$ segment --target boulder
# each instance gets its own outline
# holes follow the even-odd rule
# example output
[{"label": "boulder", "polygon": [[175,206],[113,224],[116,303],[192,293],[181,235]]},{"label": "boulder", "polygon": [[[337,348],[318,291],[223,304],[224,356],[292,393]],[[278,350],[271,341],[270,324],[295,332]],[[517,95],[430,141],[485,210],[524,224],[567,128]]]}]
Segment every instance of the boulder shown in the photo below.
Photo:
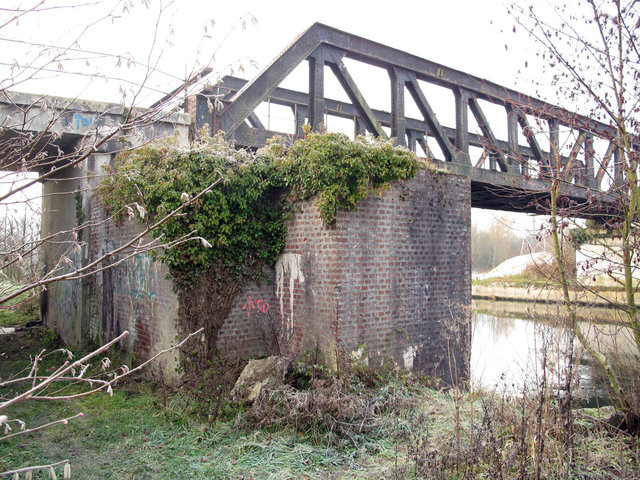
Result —
[{"label": "boulder", "polygon": [[248,404],[253,402],[260,394],[264,390],[280,386],[285,384],[287,376],[291,374],[295,369],[294,363],[284,357],[278,356],[273,356],[264,359],[256,360],[252,360],[246,365],[236,383],[230,394],[231,400],[236,403],[243,404]]}]

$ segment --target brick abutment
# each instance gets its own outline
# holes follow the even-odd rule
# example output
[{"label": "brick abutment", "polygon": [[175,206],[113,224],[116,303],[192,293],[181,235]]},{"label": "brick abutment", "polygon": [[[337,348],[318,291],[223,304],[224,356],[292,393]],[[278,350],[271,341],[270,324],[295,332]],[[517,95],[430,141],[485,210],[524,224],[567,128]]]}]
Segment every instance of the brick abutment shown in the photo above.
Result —
[{"label": "brick abutment", "polygon": [[[265,270],[265,280],[247,282],[235,298],[218,334],[217,345],[222,354],[246,357],[277,354],[298,358],[315,349],[329,366],[335,367],[342,355],[372,364],[386,362],[440,376],[446,380],[467,377],[468,323],[471,297],[470,224],[470,180],[465,177],[422,170],[415,178],[394,183],[388,189],[376,191],[359,203],[356,211],[339,210],[335,224],[324,226],[313,200],[301,202],[289,222],[285,247],[275,266]],[[164,264],[147,254],[138,255],[82,281],[60,283],[51,287],[45,306],[47,323],[57,329],[69,344],[101,343],[128,329],[132,333],[124,347],[139,362],[177,341],[180,330],[178,299]],[[85,263],[122,244],[142,228],[133,221],[97,223],[106,217],[100,201],[88,188],[82,199],[85,214],[98,225],[83,232],[88,245],[75,261]],[[150,371],[170,384],[178,382],[179,356],[172,354],[156,363]],[[91,167],[98,168],[109,159],[92,159]]]}]

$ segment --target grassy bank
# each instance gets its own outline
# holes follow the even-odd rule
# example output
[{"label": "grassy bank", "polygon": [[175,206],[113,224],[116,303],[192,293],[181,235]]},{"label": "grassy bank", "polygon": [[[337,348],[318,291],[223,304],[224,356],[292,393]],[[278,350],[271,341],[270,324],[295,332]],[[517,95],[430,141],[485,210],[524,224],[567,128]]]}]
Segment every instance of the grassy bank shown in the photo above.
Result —
[{"label": "grassy bank", "polygon": [[[541,265],[537,266],[531,266],[520,273],[513,275],[485,278],[472,278],[472,286],[504,288],[535,289],[561,289],[561,284],[559,280],[557,268],[549,265]],[[593,284],[585,280],[585,285],[600,293],[605,292],[623,292],[624,288],[620,286]]]},{"label": "grassy bank", "polygon": [[[10,327],[25,326],[28,322],[39,321],[38,304],[38,296],[32,298],[26,293],[9,302],[12,308],[8,305],[0,305],[0,327]],[[0,290],[7,292],[19,288],[5,281],[0,283]]]},{"label": "grassy bank", "polygon": [[[520,302],[530,306],[535,305],[536,311],[543,315],[545,310],[550,311],[552,316],[557,316],[557,306],[564,303],[564,295],[560,285],[549,276],[543,278],[538,274],[529,270],[522,274],[505,277],[472,280],[472,296],[474,300],[486,300],[504,302]],[[591,288],[571,288],[571,294],[572,302],[582,311],[579,316],[585,320],[594,320],[594,312],[604,320],[616,323],[628,321],[621,308],[616,308],[615,305],[624,305],[626,301],[626,293],[622,288],[603,287]],[[636,294],[636,305],[640,307],[640,295]],[[529,307],[516,308],[517,312]]]},{"label": "grassy bank", "polygon": [[[72,466],[72,478],[85,479],[285,479],[536,478],[637,478],[640,454],[637,439],[601,426],[586,412],[569,410],[542,392],[525,399],[511,399],[497,392],[469,394],[454,390],[431,389],[419,380],[401,372],[361,370],[346,371],[341,379],[324,375],[322,370],[312,370],[311,383],[300,391],[288,385],[263,394],[252,407],[224,406],[221,419],[209,423],[191,394],[182,389],[170,390],[138,378],[117,386],[113,398],[105,394],[57,402],[24,402],[1,412],[26,421],[28,427],[83,412],[82,418],[0,443],[0,471],[21,466],[47,463],[68,459]],[[28,356],[43,347],[56,347],[52,335],[29,332],[16,336],[0,336],[0,377],[4,379],[28,363]],[[0,395],[11,395],[5,387]]]}]

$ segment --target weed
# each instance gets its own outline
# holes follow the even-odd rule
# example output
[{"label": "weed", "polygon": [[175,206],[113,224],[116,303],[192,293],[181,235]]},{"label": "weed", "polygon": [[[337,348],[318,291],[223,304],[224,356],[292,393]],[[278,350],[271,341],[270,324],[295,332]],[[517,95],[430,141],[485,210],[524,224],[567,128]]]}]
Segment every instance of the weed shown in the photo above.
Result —
[{"label": "weed", "polygon": [[[471,393],[461,389],[438,391],[424,386],[409,373],[400,371],[342,367],[339,378],[320,368],[310,353],[311,364],[302,369],[309,380],[306,391],[289,385],[263,392],[255,405],[244,410],[222,401],[216,422],[209,422],[208,410],[200,410],[208,395],[214,405],[217,383],[210,383],[197,399],[189,388],[170,390],[136,378],[120,384],[111,398],[105,394],[54,403],[29,402],[18,405],[12,414],[35,424],[81,411],[86,414],[80,419],[0,443],[0,470],[69,458],[74,478],[93,479],[176,478],[205,479],[217,478],[340,479],[390,478],[395,479],[471,479],[476,478],[535,479],[538,463],[540,478],[635,479],[640,465],[640,443],[637,438],[621,433],[608,425],[601,409],[577,410],[571,408],[571,396],[558,398],[550,387],[532,389],[519,398],[503,392]],[[0,363],[0,377],[6,378],[11,370],[20,366],[19,360],[40,351],[40,337],[30,331],[0,345],[5,357]],[[544,450],[537,441],[538,435],[544,439]]]}]

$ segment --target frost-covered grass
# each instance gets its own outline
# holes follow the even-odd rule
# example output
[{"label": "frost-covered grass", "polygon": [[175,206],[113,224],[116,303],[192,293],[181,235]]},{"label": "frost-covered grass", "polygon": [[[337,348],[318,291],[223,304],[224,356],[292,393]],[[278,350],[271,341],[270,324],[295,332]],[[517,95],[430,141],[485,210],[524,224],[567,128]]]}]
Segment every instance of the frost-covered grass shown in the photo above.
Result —
[{"label": "frost-covered grass", "polygon": [[[196,417],[188,391],[167,389],[137,378],[117,386],[113,397],[103,394],[65,402],[26,402],[2,413],[25,420],[28,427],[82,412],[83,418],[0,443],[0,471],[21,466],[48,463],[69,459],[74,479],[286,479],[535,478],[537,468],[543,478],[563,478],[563,468],[574,478],[636,478],[640,453],[635,439],[596,428],[587,415],[573,416],[571,437],[563,425],[564,414],[553,399],[510,399],[495,391],[470,394],[457,390],[434,390],[404,376],[377,377],[375,386],[366,382],[346,383],[344,389],[318,389],[313,395],[300,391],[300,399],[318,404],[283,413],[290,417],[270,424],[269,429],[250,426],[261,413],[227,405],[221,420],[211,423]],[[3,358],[0,364],[0,379],[28,363],[28,356],[44,347],[55,347],[53,336],[30,333],[0,341]],[[395,408],[355,410],[367,422],[375,421],[375,428],[366,430],[357,423],[350,425],[330,405],[366,405],[390,394],[396,395]],[[281,404],[276,393],[260,405],[268,415]],[[346,427],[346,434],[336,435],[336,419]],[[290,401],[297,393],[288,388],[284,393]],[[543,452],[537,452],[539,438],[544,438]],[[7,389],[0,389],[0,395],[8,395]],[[354,402],[346,401],[351,394]]]}]

